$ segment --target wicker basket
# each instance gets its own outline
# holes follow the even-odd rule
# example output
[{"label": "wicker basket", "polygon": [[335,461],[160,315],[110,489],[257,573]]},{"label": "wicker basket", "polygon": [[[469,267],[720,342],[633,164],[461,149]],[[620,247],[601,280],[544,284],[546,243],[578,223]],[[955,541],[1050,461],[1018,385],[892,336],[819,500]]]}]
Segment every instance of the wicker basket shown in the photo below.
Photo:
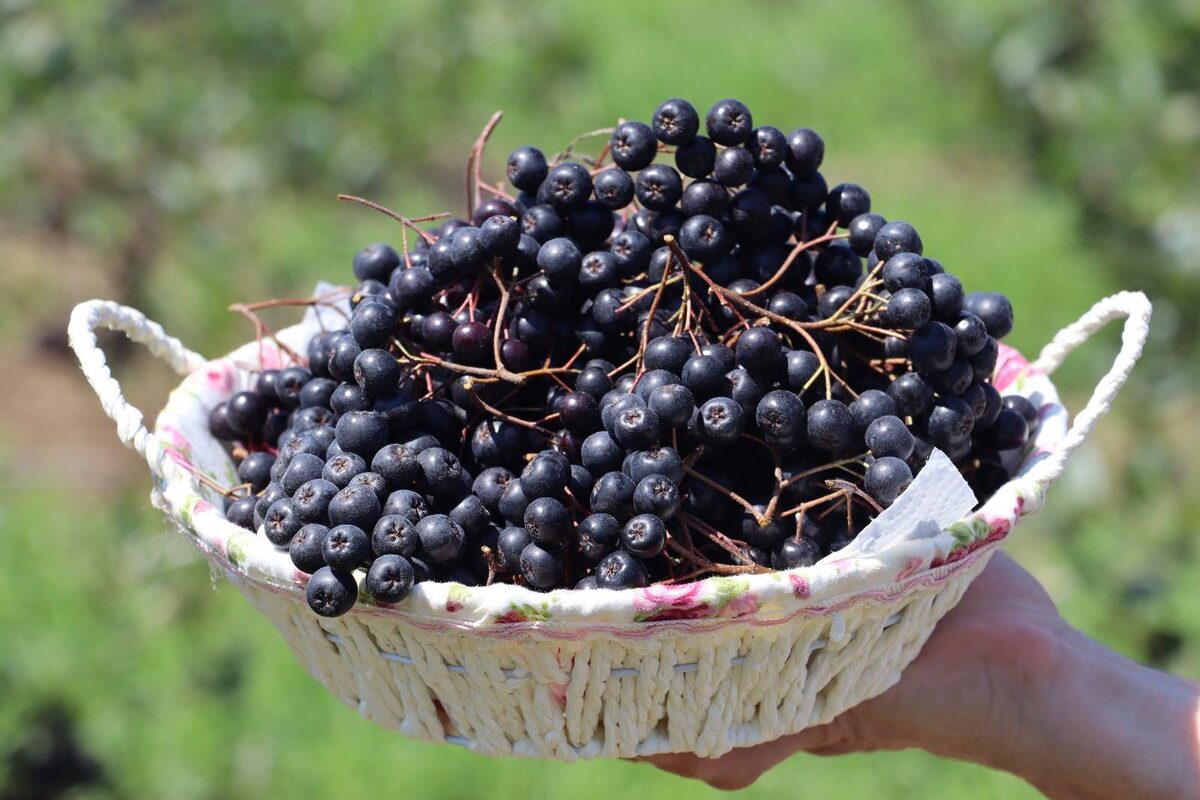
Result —
[{"label": "wicker basket", "polygon": [[[254,342],[212,363],[190,351],[138,311],[102,300],[78,305],[70,320],[70,342],[122,441],[145,458],[156,481],[152,500],[279,630],[306,669],[339,699],[379,724],[422,740],[455,743],[486,754],[572,759],[686,752],[712,757],[823,723],[892,686],[1016,522],[1034,510],[1128,377],[1147,338],[1151,304],[1140,293],[1122,293],[1102,301],[1054,338],[1032,365],[1006,348],[994,378],[998,388],[1031,396],[1044,418],[1038,437],[1024,453],[1018,475],[977,511],[878,555],[832,556],[812,567],[735,579],[715,578],[669,589],[534,592],[508,584],[472,589],[455,584],[420,584],[409,598],[392,608],[359,604],[348,616],[332,619],[317,617],[305,606],[303,574],[296,571],[285,552],[223,520],[218,497],[194,477],[197,470],[234,484],[233,464],[207,432],[207,409],[248,383],[250,372],[282,362],[278,348]],[[97,327],[123,331],[188,378],[174,391],[152,434],[114,380],[96,343]],[[1121,316],[1126,317],[1121,352],[1071,426],[1047,376],[1095,331]],[[298,325],[279,335],[297,344],[312,331]]]}]

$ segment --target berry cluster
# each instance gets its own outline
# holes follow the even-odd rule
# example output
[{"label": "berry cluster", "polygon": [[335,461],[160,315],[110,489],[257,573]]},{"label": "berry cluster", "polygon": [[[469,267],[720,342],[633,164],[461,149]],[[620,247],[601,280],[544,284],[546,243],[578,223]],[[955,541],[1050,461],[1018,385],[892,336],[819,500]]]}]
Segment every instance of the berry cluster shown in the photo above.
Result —
[{"label": "berry cluster", "polygon": [[820,171],[825,143],[813,130],[755,126],[749,108],[734,99],[714,104],[703,121],[689,102],[674,98],[659,105],[649,124],[623,121],[595,160],[548,159],[534,147],[519,147],[506,161],[515,196],[474,179],[492,198],[476,203],[470,221],[449,218],[433,231],[419,229],[413,248],[373,244],[358,253],[348,326],[313,338],[301,366],[261,372],[255,390],[239,393],[212,411],[210,430],[242,456],[237,472],[251,492],[228,505],[227,518],[286,548],[308,581],[308,602],[319,615],[345,614],[359,598],[353,571],[366,567],[365,590],[376,602],[396,603],[423,579],[476,584],[505,579],[542,590],[568,586],[611,588],[806,565],[843,546],[904,490],[936,446],[958,464],[982,500],[1009,478],[999,454],[1023,445],[1039,420],[1023,397],[1002,398],[990,383],[1000,340],[1014,325],[1011,303],[1000,293],[965,293],[960,281],[928,256],[914,226],[872,213],[866,189],[847,182],[829,188]]}]

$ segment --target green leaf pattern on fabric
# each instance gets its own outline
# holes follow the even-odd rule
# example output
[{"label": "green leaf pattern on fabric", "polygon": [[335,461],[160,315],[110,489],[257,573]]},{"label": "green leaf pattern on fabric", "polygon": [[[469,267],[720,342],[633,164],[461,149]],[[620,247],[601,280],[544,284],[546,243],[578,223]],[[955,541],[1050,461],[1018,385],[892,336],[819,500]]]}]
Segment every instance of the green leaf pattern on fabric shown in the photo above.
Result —
[{"label": "green leaf pattern on fabric", "polygon": [[725,606],[749,588],[748,580],[729,577],[718,577],[711,580],[714,592],[708,602],[713,608],[719,609]]},{"label": "green leaf pattern on fabric", "polygon": [[453,583],[449,586],[445,609],[449,612],[453,613],[462,609],[470,597],[470,591],[466,586],[457,583]]},{"label": "green leaf pattern on fabric", "polygon": [[253,534],[245,533],[236,533],[229,538],[226,548],[226,553],[230,562],[235,565],[239,565],[245,561],[248,554],[248,548],[252,545]]},{"label": "green leaf pattern on fabric", "polygon": [[548,603],[544,602],[539,605],[515,603],[511,605],[509,609],[495,618],[495,622],[499,624],[510,624],[524,622],[545,622],[551,620],[552,614]]},{"label": "green leaf pattern on fabric", "polygon": [[946,531],[954,537],[957,547],[965,547],[987,535],[990,529],[985,521],[977,517],[971,517],[970,519],[957,522],[949,526]]}]

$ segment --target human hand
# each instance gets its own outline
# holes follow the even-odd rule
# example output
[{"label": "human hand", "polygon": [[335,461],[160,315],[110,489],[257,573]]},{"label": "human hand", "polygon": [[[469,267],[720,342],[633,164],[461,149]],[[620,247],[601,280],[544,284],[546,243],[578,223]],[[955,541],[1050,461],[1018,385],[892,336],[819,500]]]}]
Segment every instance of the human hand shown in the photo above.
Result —
[{"label": "human hand", "polygon": [[[1200,787],[1197,710],[1200,706],[1200,689],[1191,683],[1138,666],[1087,639],[1065,623],[1039,582],[1009,557],[999,552],[971,585],[958,605],[940,622],[918,658],[905,670],[899,683],[880,696],[860,704],[828,724],[709,760],[686,754],[666,754],[644,758],[656,767],[724,789],[743,789],[780,762],[799,751],[820,755],[917,747],[939,755],[975,762],[1016,773],[1047,793],[1075,796],[1197,796],[1197,792],[1180,793],[1180,787]],[[1148,736],[1166,740],[1153,757]],[[1163,754],[1184,756],[1161,764]]]}]

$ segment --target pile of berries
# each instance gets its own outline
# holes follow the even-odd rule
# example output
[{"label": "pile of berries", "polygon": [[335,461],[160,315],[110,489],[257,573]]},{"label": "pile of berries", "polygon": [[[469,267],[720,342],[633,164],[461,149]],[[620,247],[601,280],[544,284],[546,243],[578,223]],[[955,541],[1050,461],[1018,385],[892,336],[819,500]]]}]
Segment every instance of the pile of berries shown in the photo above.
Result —
[{"label": "pile of berries", "polygon": [[905,489],[936,446],[958,465],[982,501],[1009,478],[999,454],[1022,446],[1039,424],[1035,409],[1021,397],[1002,398],[990,382],[1001,338],[1013,328],[1013,308],[1001,293],[965,293],[961,281],[928,256],[914,226],[872,213],[867,190],[850,182],[829,187],[820,171],[825,143],[813,130],[755,126],[747,106],[722,99],[702,119],[689,102],[673,98],[659,105],[649,124],[622,121],[595,159],[548,158],[535,147],[519,147],[506,161],[513,194],[473,179],[470,221],[449,218],[430,231],[392,214],[420,233],[413,246],[369,245],[354,257],[353,311],[344,329],[314,336],[301,366],[261,372],[254,391],[241,392],[211,411],[211,432],[232,446],[246,493],[228,504],[227,518],[285,548],[308,579],[308,602],[319,615],[343,615],[360,597],[354,571],[365,569],[364,591],[377,603],[398,603],[418,581],[514,582],[536,589],[625,587],[807,565],[842,547]]}]

